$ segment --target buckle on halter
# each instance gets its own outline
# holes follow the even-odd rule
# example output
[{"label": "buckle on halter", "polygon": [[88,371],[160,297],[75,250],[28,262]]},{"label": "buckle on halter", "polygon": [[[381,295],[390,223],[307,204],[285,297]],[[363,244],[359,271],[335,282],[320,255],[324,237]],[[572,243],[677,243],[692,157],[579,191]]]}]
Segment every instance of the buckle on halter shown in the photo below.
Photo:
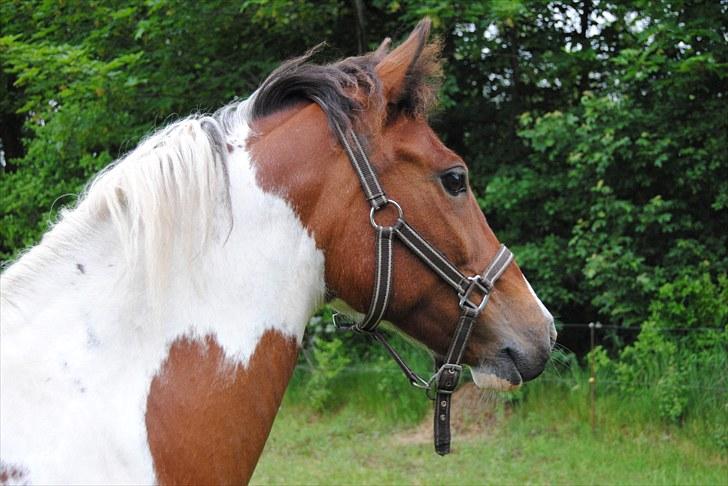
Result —
[{"label": "buckle on halter", "polygon": [[460,375],[462,371],[462,366],[454,363],[446,363],[441,366],[434,377],[435,388],[437,393],[446,394],[452,394],[457,386],[459,381]]},{"label": "buckle on halter", "polygon": [[[470,282],[464,293],[459,293],[459,306],[464,311],[470,311],[475,313],[475,315],[479,314],[484,308],[488,301],[492,287],[486,284],[480,275],[476,275],[467,278]],[[476,289],[482,294],[482,299],[479,303],[475,303],[471,300],[471,296]]]}]

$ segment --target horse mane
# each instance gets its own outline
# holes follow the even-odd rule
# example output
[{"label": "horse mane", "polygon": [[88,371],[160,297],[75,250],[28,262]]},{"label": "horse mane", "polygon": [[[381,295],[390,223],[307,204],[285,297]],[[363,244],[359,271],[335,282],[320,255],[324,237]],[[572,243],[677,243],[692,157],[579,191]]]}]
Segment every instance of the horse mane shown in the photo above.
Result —
[{"label": "horse mane", "polygon": [[[329,64],[322,65],[311,63],[311,59],[322,46],[317,46],[302,56],[285,62],[271,73],[259,87],[251,111],[252,120],[260,118],[288,108],[300,102],[314,102],[325,112],[334,134],[338,137],[337,125],[344,130],[357,122],[364,111],[384,106],[385,102],[380,79],[376,72],[376,66],[386,53],[384,44],[377,51],[361,56],[351,57]],[[441,44],[438,40],[425,45],[423,37],[416,60],[408,68],[404,87],[397,100],[389,100],[382,122],[390,121],[399,116],[425,117],[436,104],[442,73],[442,67],[440,59]]]},{"label": "horse mane", "polygon": [[[56,223],[44,236],[41,243],[29,250],[3,273],[3,301],[10,302],[13,294],[22,291],[42,269],[78,248],[100,229],[94,222],[109,223],[116,231],[128,265],[126,275],[143,274],[150,292],[160,292],[166,281],[171,255],[177,252],[191,261],[203,251],[212,238],[225,239],[232,224],[232,212],[227,157],[227,144],[245,134],[248,102],[231,103],[213,116],[193,115],[173,123],[147,137],[133,150],[101,171],[85,188],[74,207],[62,210]],[[220,229],[220,220],[229,222],[225,229]]]},{"label": "horse mane", "polygon": [[367,100],[376,100],[380,96],[381,88],[379,81],[374,71],[374,59],[369,55],[348,58],[329,65],[319,65],[308,62],[321,46],[317,46],[302,56],[284,62],[265,79],[257,91],[251,112],[253,120],[281,111],[301,102],[312,102],[317,104],[327,116],[332,129],[337,125],[344,129],[348,128],[357,117],[357,113],[363,110],[362,102],[355,98],[354,91],[360,88]]}]

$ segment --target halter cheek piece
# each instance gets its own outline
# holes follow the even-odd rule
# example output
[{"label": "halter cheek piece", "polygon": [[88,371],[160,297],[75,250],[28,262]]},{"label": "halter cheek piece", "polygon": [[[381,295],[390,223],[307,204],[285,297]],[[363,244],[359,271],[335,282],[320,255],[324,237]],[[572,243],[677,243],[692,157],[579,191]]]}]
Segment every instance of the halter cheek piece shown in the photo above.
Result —
[{"label": "halter cheek piece", "polygon": [[[337,327],[369,335],[382,344],[404,373],[413,386],[426,390],[427,396],[435,401],[434,428],[435,451],[442,456],[450,452],[450,412],[451,396],[458,384],[462,368],[460,364],[475,321],[486,305],[495,283],[513,259],[512,254],[503,244],[483,274],[466,277],[440,252],[430,244],[405,221],[403,211],[397,202],[387,197],[380,184],[375,171],[367,156],[357,135],[352,130],[345,134],[339,125],[335,125],[344,148],[359,178],[363,190],[370,205],[370,222],[376,233],[376,268],[373,294],[368,311],[361,322],[345,321],[339,313],[333,317]],[[446,356],[439,364],[436,372],[426,381],[408,366],[379,330],[378,326],[386,311],[391,293],[392,267],[392,246],[395,235],[398,239],[456,291],[459,299],[460,314],[455,333]],[[379,225],[376,220],[376,213],[390,204],[397,210],[397,220],[390,226]]]}]

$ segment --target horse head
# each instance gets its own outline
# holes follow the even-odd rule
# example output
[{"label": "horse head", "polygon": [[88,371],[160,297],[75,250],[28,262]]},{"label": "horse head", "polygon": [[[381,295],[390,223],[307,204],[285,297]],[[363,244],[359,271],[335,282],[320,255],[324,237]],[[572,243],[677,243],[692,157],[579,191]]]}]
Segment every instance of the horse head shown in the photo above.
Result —
[{"label": "horse head", "polygon": [[[369,220],[370,208],[345,148],[347,128],[356,133],[389,198],[396,200],[409,224],[465,275],[478,275],[489,265],[501,245],[477,203],[468,182],[468,169],[463,159],[445,145],[428,124],[427,113],[435,97],[440,68],[438,43],[427,43],[430,24],[427,20],[420,23],[405,42],[390,52],[387,40],[373,53],[326,66],[304,64],[306,57],[284,64],[265,81],[257,93],[253,110],[253,135],[249,141],[262,186],[286,195],[325,255],[325,274],[328,291],[363,313],[370,304],[375,280],[375,234]],[[552,316],[541,303],[515,262],[506,267],[490,294],[490,302],[478,316],[462,358],[473,370],[477,384],[508,389],[541,374],[556,337]],[[454,290],[402,244],[394,244],[391,296],[384,317],[443,358],[455,334],[460,310]],[[394,225],[397,211],[387,208],[377,215],[377,225]]]}]

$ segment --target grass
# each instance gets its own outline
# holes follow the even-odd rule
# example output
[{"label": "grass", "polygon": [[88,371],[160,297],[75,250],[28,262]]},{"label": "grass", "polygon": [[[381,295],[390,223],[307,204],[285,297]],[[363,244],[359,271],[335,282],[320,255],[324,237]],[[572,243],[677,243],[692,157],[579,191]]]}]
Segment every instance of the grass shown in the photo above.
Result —
[{"label": "grass", "polygon": [[287,395],[253,479],[252,484],[689,484],[728,485],[728,455],[704,436],[706,428],[689,423],[681,427],[668,425],[646,418],[641,405],[635,406],[612,395],[600,396],[598,404],[598,426],[595,434],[590,430],[585,387],[572,379],[570,384],[542,382],[527,385],[523,391],[506,396],[489,395],[483,400],[464,401],[456,415],[473,411],[476,423],[478,414],[489,414],[490,418],[466,433],[455,431],[452,454],[441,458],[433,452],[429,427],[429,414],[419,405],[418,412],[396,416],[396,409],[414,404],[412,396],[390,395],[364,372],[357,378],[344,375],[332,385],[338,397],[331,408],[317,412],[306,404],[304,382],[299,376]]}]

